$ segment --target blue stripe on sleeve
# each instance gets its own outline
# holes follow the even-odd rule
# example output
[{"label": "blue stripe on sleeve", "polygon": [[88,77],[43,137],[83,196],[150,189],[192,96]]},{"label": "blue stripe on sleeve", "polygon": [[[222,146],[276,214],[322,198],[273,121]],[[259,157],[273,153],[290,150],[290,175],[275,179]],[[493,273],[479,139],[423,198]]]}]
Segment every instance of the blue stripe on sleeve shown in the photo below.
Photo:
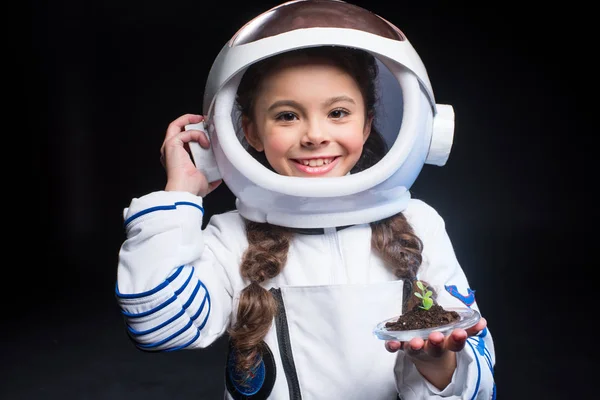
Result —
[{"label": "blue stripe on sleeve", "polygon": [[209,294],[205,286],[206,294],[206,295],[203,300],[202,303],[199,308],[195,315],[190,318],[194,321],[199,317],[203,310],[206,303],[208,303],[208,308],[207,313],[203,322],[198,327],[199,330],[203,329],[203,328],[207,322],[209,316],[211,311],[211,303]]},{"label": "blue stripe on sleeve", "polygon": [[115,293],[118,298],[127,299],[131,299],[140,298],[152,295],[165,288],[170,283],[176,279],[183,269],[184,267],[183,265],[178,267],[174,273],[170,276],[162,283],[156,287],[150,290],[141,293],[131,294],[124,294],[119,291],[118,286],[118,282],[115,286]]},{"label": "blue stripe on sleeve", "polygon": [[[137,346],[143,349],[150,349],[161,345],[173,339],[177,336],[181,334],[191,326],[192,322],[198,318],[204,309],[205,304],[208,303],[208,311],[201,325],[197,327],[197,332],[194,338],[187,343],[174,348],[162,350],[166,352],[176,350],[187,347],[199,337],[201,331],[207,323],[210,312],[210,300],[208,295],[208,291],[206,291],[206,295],[203,300],[197,312],[186,325],[183,329],[167,338],[152,344],[140,344],[134,339]],[[184,310],[181,310],[175,317],[155,328],[153,328],[144,332],[138,332],[129,327],[129,332],[135,336],[151,333],[165,326],[181,316]]]},{"label": "blue stripe on sleeve", "polygon": [[481,367],[479,359],[478,354],[470,340],[467,340],[467,344],[471,347],[472,352],[473,352],[477,367],[478,374],[477,379],[476,386],[473,395],[470,400],[472,400],[476,399],[480,384],[481,378]]},{"label": "blue stripe on sleeve", "polygon": [[[157,347],[172,340],[178,336],[182,334],[191,326],[192,326],[193,321],[191,319],[184,327],[170,336],[164,339],[154,343],[146,344],[140,344],[138,343],[137,347],[144,349],[149,349]],[[198,332],[199,334],[199,329]]]},{"label": "blue stripe on sleeve", "polygon": [[183,202],[176,202],[172,205],[167,205],[151,207],[147,209],[141,211],[133,215],[125,220],[124,225],[126,226],[132,221],[142,216],[156,211],[175,210],[179,206],[191,206],[197,208],[204,214],[204,210],[203,207],[191,202],[181,201]]},{"label": "blue stripe on sleeve", "polygon": [[140,336],[152,333],[164,327],[165,326],[170,324],[179,318],[185,313],[185,309],[181,309],[178,313],[166,321],[156,326],[145,331],[138,331],[134,329],[128,325],[127,326],[129,333],[135,336]]},{"label": "blue stripe on sleeve", "polygon": [[[185,281],[183,285],[178,289],[175,292],[176,295],[180,295],[187,286],[191,280],[193,275],[194,275],[194,267],[192,267],[190,273],[188,277]],[[182,268],[181,266],[180,268]],[[173,281],[172,279],[171,281]]]},{"label": "blue stripe on sleeve", "polygon": [[[210,303],[208,291],[206,287],[199,280],[197,285],[189,300],[184,304],[182,308],[176,315],[172,317],[160,324],[155,327],[149,329],[145,331],[138,331],[132,328],[128,324],[127,328],[130,333],[135,336],[139,336],[149,334],[154,332],[172,323],[180,317],[182,316],[192,303],[196,296],[201,286],[205,288],[205,295],[199,308],[195,314],[191,317],[190,317],[192,321],[195,321],[199,316],[201,314],[208,299],[209,307],[207,315],[205,320],[202,324],[198,329],[202,329],[205,324],[207,319],[210,312]],[[189,278],[185,283],[189,282]]]},{"label": "blue stripe on sleeve", "polygon": [[[193,339],[182,345],[172,348],[163,350],[163,352],[167,352],[176,351],[187,347],[191,344],[198,339],[201,331],[207,323],[210,314],[211,308],[211,303],[209,293],[206,289],[206,295],[200,307],[196,314],[192,317],[192,321],[195,321],[199,316],[203,310],[206,302],[208,303],[208,310],[204,320],[200,326],[198,326],[196,334]],[[206,288],[202,283],[202,286]]]},{"label": "blue stripe on sleeve", "polygon": [[[201,324],[197,327],[197,331],[193,339],[182,345],[172,348],[157,351],[174,351],[188,346],[195,341],[206,324],[211,310],[211,304],[210,295],[206,286],[199,279],[187,301],[183,304],[181,309],[172,317],[156,326],[143,331],[136,330],[127,324],[128,335],[140,350],[152,351],[156,348],[174,339],[178,336],[184,334],[200,316],[207,306],[208,308],[205,317]],[[166,338],[154,343],[144,344],[140,344],[138,340],[141,336],[153,333],[167,326],[171,325],[181,318],[189,307],[193,304],[198,295],[200,288],[205,288],[204,296],[200,304],[198,309],[182,329]],[[123,316],[130,318],[138,318],[147,316],[157,312],[163,309],[177,299],[189,285],[194,275],[195,268],[192,266],[187,277],[182,284],[167,301],[150,310],[140,313],[131,313],[121,309]],[[180,277],[183,270],[186,266],[182,265],[175,270],[166,280],[155,288],[145,292],[136,294],[121,294],[116,286],[115,290],[118,297],[124,299],[138,299],[152,295],[160,291]]]},{"label": "blue stripe on sleeve", "polygon": [[167,352],[176,351],[187,347],[192,343],[197,340],[200,334],[200,330],[199,329],[194,337],[194,338],[187,342],[182,345],[172,348],[164,350],[164,352]]},{"label": "blue stripe on sleeve", "polygon": [[137,313],[130,313],[124,310],[121,310],[122,314],[127,317],[132,318],[138,318],[147,316],[160,310],[164,308],[168,305],[172,303],[177,299],[177,295],[173,295],[166,301],[155,308],[141,313],[135,314]]},{"label": "blue stripe on sleeve", "polygon": [[202,285],[199,279],[195,287],[187,302],[183,304],[183,308],[186,309],[189,307],[195,298],[199,290]]}]

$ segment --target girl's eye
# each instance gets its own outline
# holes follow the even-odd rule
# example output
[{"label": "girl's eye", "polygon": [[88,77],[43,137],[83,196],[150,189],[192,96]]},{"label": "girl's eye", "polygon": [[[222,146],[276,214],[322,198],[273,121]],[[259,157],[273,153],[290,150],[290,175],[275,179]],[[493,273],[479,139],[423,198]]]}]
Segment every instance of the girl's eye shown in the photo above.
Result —
[{"label": "girl's eye", "polygon": [[290,112],[283,112],[285,113],[281,113],[276,116],[276,119],[279,120],[286,122],[290,122],[296,119],[296,115],[294,113]]},{"label": "girl's eye", "polygon": [[336,109],[331,112],[330,115],[332,118],[337,119],[341,118],[349,114],[346,110],[340,109]]}]

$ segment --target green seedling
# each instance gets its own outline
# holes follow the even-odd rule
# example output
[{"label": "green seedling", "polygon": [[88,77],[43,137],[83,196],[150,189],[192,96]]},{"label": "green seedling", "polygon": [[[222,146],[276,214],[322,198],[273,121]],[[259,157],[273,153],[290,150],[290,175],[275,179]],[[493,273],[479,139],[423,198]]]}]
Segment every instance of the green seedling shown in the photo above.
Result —
[{"label": "green seedling", "polygon": [[416,283],[421,292],[422,293],[416,292],[415,291],[414,295],[422,300],[422,305],[418,306],[421,308],[425,310],[429,310],[432,306],[433,305],[432,292],[431,290],[426,290],[425,286],[423,285],[421,281],[417,281]]}]

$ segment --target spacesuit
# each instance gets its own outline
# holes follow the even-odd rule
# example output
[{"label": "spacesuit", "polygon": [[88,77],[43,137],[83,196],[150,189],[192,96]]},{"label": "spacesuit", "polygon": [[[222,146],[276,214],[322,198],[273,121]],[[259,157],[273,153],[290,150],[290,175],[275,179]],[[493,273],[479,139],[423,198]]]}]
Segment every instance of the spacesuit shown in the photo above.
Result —
[{"label": "spacesuit", "polygon": [[[213,180],[222,178],[236,197],[236,210],[213,216],[203,231],[203,198],[184,192],[157,191],[132,200],[124,212],[126,239],[119,254],[116,294],[131,338],[144,352],[204,348],[223,335],[235,319],[240,292],[250,283],[240,276],[240,262],[248,243],[243,219],[285,226],[294,231],[285,267],[280,274],[262,284],[277,300],[278,312],[264,341],[261,364],[246,387],[237,385],[234,352],[229,352],[224,379],[224,399],[242,399],[488,399],[496,397],[493,373],[495,358],[493,342],[488,328],[468,340],[464,349],[457,354],[457,367],[450,384],[441,391],[427,381],[403,352],[390,353],[372,331],[378,322],[400,314],[410,285],[396,277],[372,249],[370,223],[402,212],[424,245],[423,260],[417,276],[437,289],[437,302],[444,307],[468,307],[479,311],[472,288],[457,260],[441,216],[425,202],[411,198],[409,190],[424,164],[444,165],[451,149],[453,126],[453,107],[436,104],[424,66],[402,32],[389,22],[361,8],[336,0],[291,1],[265,12],[246,25],[222,48],[209,74],[204,95],[203,112],[212,149],[192,148],[195,163]],[[374,166],[356,174],[333,178],[299,178],[279,175],[267,169],[249,155],[239,138],[234,107],[235,90],[246,68],[256,61],[289,50],[320,45],[349,46],[371,52],[381,65],[381,107],[395,107],[399,112],[387,113],[379,127],[389,145],[389,152]]]}]

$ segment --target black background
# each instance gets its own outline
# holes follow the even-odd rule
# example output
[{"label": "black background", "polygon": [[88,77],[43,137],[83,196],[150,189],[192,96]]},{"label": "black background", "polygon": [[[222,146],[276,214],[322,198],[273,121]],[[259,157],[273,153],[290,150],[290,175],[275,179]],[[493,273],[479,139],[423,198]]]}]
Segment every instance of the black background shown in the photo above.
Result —
[{"label": "black background", "polygon": [[[278,2],[258,1],[241,3],[190,1],[80,1],[31,2],[31,59],[27,67],[29,128],[34,137],[29,191],[18,193],[29,201],[15,235],[18,247],[5,249],[5,289],[1,397],[5,399],[222,399],[224,340],[204,351],[161,354],[142,354],[128,341],[114,297],[117,256],[123,238],[122,211],[133,197],[164,188],[165,176],[159,161],[159,150],[167,123],[185,112],[200,113],[205,78],[216,53],[244,22]],[[450,236],[495,339],[497,356],[496,376],[499,399],[577,399],[591,396],[591,373],[597,344],[586,321],[594,292],[592,248],[597,242],[598,213],[592,192],[597,183],[592,144],[598,128],[589,123],[594,115],[586,100],[594,81],[588,10],[572,3],[559,9],[533,6],[523,10],[524,2],[419,2],[355,1],[394,23],[406,34],[426,65],[438,103],[453,105],[456,115],[455,143],[446,167],[426,166],[413,187],[413,195],[430,203],[445,219]],[[208,216],[234,207],[231,192],[223,185],[204,200]]]}]

